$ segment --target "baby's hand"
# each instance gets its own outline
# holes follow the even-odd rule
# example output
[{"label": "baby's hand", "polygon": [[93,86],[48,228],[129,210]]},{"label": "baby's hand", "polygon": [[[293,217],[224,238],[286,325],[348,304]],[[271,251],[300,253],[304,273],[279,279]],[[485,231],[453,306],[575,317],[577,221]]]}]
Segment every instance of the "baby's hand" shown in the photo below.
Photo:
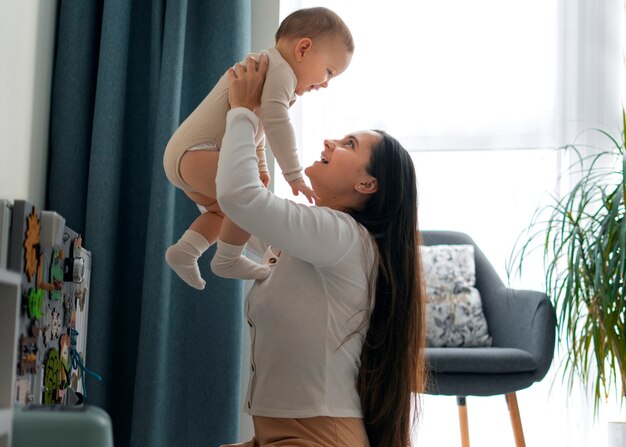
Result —
[{"label": "baby's hand", "polygon": [[301,178],[288,182],[292,188],[293,194],[297,196],[300,192],[304,194],[310,203],[314,203],[314,200],[318,200],[319,198],[315,193],[304,181],[305,180]]},{"label": "baby's hand", "polygon": [[259,176],[260,180],[265,187],[267,188],[270,182],[271,178],[269,172],[265,171],[261,172],[260,171]]}]

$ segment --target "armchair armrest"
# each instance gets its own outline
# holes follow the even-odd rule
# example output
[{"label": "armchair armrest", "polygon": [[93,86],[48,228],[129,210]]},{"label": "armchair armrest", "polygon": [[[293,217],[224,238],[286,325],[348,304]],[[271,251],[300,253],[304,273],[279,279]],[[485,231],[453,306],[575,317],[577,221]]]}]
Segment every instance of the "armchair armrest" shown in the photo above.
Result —
[{"label": "armchair armrest", "polygon": [[493,339],[493,345],[497,347],[517,348],[526,351],[534,357],[538,364],[537,375],[543,377],[548,370],[552,360],[555,341],[555,313],[552,305],[544,293],[535,291],[511,289],[506,287],[500,283],[492,287],[488,287],[481,291],[483,306],[490,334]]}]

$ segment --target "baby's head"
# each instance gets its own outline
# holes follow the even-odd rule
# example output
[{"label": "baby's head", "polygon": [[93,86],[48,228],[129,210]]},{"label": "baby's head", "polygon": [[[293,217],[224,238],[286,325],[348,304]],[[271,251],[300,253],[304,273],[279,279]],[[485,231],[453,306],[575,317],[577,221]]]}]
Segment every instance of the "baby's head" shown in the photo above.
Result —
[{"label": "baby's head", "polygon": [[296,94],[301,95],[306,92],[327,87],[329,80],[341,74],[349,65],[354,49],[354,45],[351,32],[341,18],[335,12],[323,7],[314,7],[295,11],[285,18],[281,23],[275,35],[276,47],[292,68],[297,78]]}]

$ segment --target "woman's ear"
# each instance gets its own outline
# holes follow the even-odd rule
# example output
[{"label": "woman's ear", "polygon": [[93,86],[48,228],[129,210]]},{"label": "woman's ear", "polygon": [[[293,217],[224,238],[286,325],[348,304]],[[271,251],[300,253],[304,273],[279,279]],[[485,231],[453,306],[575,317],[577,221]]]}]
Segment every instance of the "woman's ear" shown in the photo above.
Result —
[{"label": "woman's ear", "polygon": [[376,192],[377,190],[377,180],[374,178],[369,179],[369,180],[358,183],[354,186],[354,189],[358,192],[364,194],[371,194]]},{"label": "woman's ear", "polygon": [[311,49],[312,45],[312,40],[309,38],[301,38],[296,42],[295,49],[295,53],[296,61],[300,62],[304,57],[307,52]]}]

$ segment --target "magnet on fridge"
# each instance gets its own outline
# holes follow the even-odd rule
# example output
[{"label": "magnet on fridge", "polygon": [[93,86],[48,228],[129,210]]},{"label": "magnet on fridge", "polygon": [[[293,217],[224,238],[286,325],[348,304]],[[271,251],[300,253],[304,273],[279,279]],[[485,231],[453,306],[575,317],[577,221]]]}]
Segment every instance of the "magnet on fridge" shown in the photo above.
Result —
[{"label": "magnet on fridge", "polygon": [[49,285],[53,287],[49,290],[51,299],[57,301],[61,299],[63,295],[62,291],[63,285],[63,260],[58,255],[58,251],[54,250],[51,257],[49,280],[50,281]]},{"label": "magnet on fridge", "polygon": [[24,271],[27,277],[28,281],[31,281],[37,270],[37,254],[39,246],[40,230],[40,222],[35,207],[33,207],[31,212],[27,218],[27,225],[25,237],[23,245],[24,251],[24,259],[25,263],[24,267]]},{"label": "magnet on fridge", "polygon": [[63,276],[63,280],[69,282],[80,283],[83,281],[85,270],[84,259],[80,257],[74,258],[66,258],[64,264]]},{"label": "magnet on fridge", "polygon": [[28,317],[38,320],[43,316],[44,298],[44,290],[31,288],[27,294],[28,300]]},{"label": "magnet on fridge", "polygon": [[61,373],[62,365],[60,360],[59,353],[56,349],[52,348],[49,352],[45,365],[44,380],[44,389],[43,398],[44,404],[53,404],[57,402],[60,385]]},{"label": "magnet on fridge", "polygon": [[21,377],[16,379],[16,403],[24,405],[31,403],[33,401],[34,397],[30,391],[31,387],[31,377]]},{"label": "magnet on fridge", "polygon": [[53,211],[41,211],[41,232],[40,243],[43,248],[60,248],[62,244],[63,234],[65,226],[65,219],[57,213]]},{"label": "magnet on fridge", "polygon": [[20,376],[22,376],[28,373],[34,374],[36,369],[37,355],[38,350],[37,345],[37,337],[25,337],[22,335],[19,340],[20,346],[19,369]]}]

